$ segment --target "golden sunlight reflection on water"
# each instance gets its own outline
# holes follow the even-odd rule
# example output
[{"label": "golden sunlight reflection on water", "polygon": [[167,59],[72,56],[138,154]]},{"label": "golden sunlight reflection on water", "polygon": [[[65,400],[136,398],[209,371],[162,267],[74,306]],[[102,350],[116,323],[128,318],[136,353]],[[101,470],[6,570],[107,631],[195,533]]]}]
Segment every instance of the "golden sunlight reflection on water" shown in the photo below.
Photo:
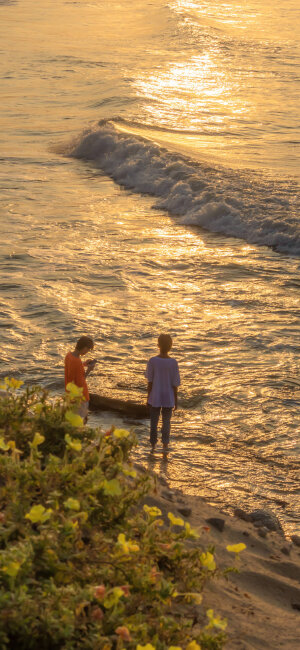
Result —
[{"label": "golden sunlight reflection on water", "polygon": [[[169,4],[180,18],[185,41],[190,46],[172,51],[168,59],[153,67],[151,71],[142,69],[135,76],[132,83],[138,97],[143,100],[141,107],[143,118],[140,123],[148,128],[163,129],[163,134],[158,132],[156,137],[173,145],[177,142],[181,146],[191,150],[193,155],[198,151],[234,167],[253,168],[260,166],[276,170],[282,164],[298,175],[298,166],[294,147],[297,137],[291,138],[290,128],[297,130],[298,120],[296,108],[299,102],[299,90],[295,74],[299,53],[297,34],[297,23],[299,29],[299,14],[297,3],[290,0],[288,12],[284,10],[284,3],[277,7],[269,0],[264,3],[254,0],[242,4],[236,0],[225,2],[174,0]],[[279,120],[271,133],[269,128],[276,116]],[[289,79],[289,92],[284,90]]]},{"label": "golden sunlight reflection on water", "polygon": [[170,122],[175,127],[184,129],[187,133],[191,130],[222,131],[224,124],[238,114],[247,113],[247,108],[237,94],[232,79],[226,75],[226,70],[222,68],[220,53],[216,50],[193,56],[187,61],[175,61],[169,64],[167,68],[141,78],[134,81],[138,92],[151,100],[145,107],[154,124],[170,126]]}]

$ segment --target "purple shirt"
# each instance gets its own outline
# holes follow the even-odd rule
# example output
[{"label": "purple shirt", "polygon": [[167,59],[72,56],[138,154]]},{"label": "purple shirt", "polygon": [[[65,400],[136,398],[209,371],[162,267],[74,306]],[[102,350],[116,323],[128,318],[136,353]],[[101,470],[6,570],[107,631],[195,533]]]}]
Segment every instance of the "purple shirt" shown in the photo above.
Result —
[{"label": "purple shirt", "polygon": [[154,356],[148,362],[145,376],[152,385],[152,389],[149,396],[148,403],[154,407],[175,407],[175,402],[173,387],[178,387],[180,384],[180,378],[178,364],[174,358],[163,358],[158,356]]}]

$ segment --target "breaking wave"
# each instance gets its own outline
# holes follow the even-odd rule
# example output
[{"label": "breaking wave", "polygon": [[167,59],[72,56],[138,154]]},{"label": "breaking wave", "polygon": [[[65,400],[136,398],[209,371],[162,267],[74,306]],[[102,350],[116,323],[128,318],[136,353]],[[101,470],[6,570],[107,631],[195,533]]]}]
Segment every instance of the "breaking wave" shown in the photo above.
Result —
[{"label": "breaking wave", "polygon": [[249,243],[268,246],[288,255],[300,256],[300,230],[298,217],[296,211],[296,185],[293,180],[273,181],[269,179],[261,180],[258,174],[251,171],[235,171],[206,165],[190,159],[183,155],[171,152],[150,140],[128,133],[119,132],[111,122],[100,123],[99,128],[85,133],[71,152],[71,156],[91,161],[119,184],[133,191],[157,197],[154,208],[167,210],[172,214],[180,217],[181,222],[190,225],[195,225],[214,232],[244,239]]}]

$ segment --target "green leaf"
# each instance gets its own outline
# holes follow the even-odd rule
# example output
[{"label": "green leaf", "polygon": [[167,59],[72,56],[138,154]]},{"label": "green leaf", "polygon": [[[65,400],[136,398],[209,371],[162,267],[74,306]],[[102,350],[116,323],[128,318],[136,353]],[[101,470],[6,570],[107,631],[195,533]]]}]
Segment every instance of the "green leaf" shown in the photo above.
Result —
[{"label": "green leaf", "polygon": [[119,496],[122,494],[122,490],[119,481],[115,479],[108,480],[110,481],[105,480],[102,485],[103,485],[103,489],[105,494],[108,496]]}]

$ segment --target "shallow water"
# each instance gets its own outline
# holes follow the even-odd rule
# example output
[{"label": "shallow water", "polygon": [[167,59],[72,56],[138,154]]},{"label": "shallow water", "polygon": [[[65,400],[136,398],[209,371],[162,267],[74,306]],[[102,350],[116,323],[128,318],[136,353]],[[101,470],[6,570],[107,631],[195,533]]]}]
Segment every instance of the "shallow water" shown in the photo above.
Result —
[{"label": "shallow water", "polygon": [[[10,374],[61,391],[64,353],[83,332],[95,336],[99,365],[89,381],[92,389],[115,396],[145,400],[144,363],[156,351],[156,335],[166,329],[174,336],[174,356],[178,359],[182,377],[180,408],[173,420],[172,449],[167,463],[160,455],[149,457],[147,422],[135,426],[141,444],[134,457],[167,477],[171,484],[189,493],[201,494],[229,509],[234,506],[268,507],[277,513],[287,532],[299,529],[299,404],[300,400],[299,345],[300,232],[296,200],[296,87],[294,76],[296,60],[294,25],[297,3],[273,3],[262,10],[256,2],[224,3],[221,18],[213,2],[128,3],[84,2],[0,3],[2,113],[5,127],[1,135],[1,208],[3,234],[0,251],[1,283],[0,291],[1,377]],[[109,417],[91,415],[91,423],[109,421]],[[205,76],[199,87],[199,70]]]}]

